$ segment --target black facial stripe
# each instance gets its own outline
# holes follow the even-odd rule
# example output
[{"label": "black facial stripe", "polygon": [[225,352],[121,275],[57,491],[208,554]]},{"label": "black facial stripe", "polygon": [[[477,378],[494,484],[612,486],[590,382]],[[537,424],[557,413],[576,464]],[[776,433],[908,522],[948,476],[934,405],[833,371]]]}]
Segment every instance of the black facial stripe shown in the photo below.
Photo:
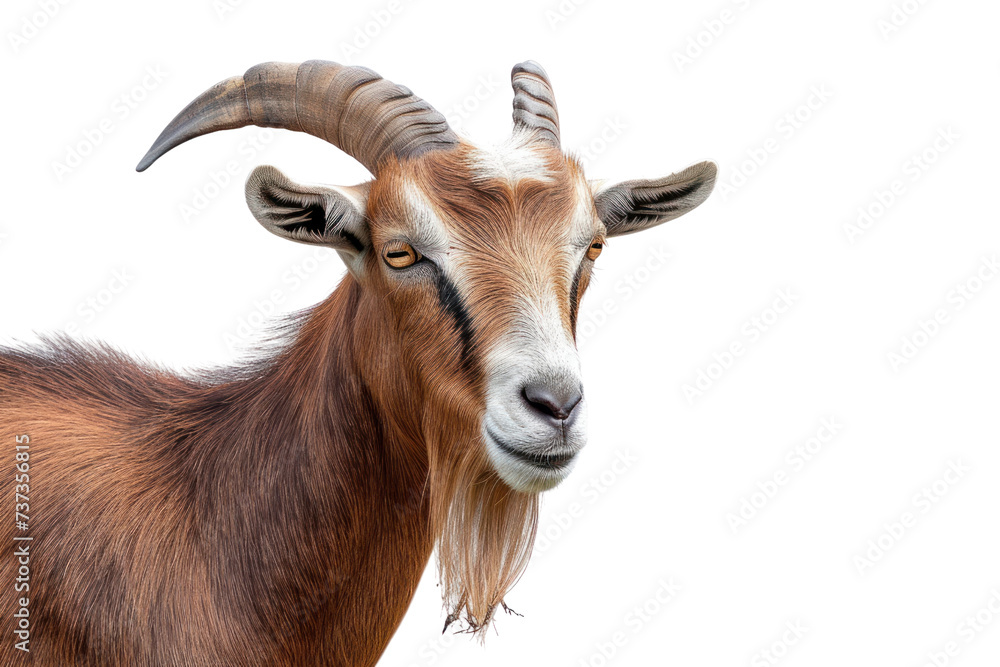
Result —
[{"label": "black facial stripe", "polygon": [[436,283],[440,304],[443,310],[453,318],[456,330],[462,343],[461,362],[466,369],[471,363],[472,357],[473,333],[471,319],[465,307],[462,297],[452,282],[438,269]]},{"label": "black facial stripe", "polygon": [[570,296],[570,308],[571,328],[575,341],[576,335],[576,327],[579,304],[579,290],[580,280],[583,268],[583,264],[581,261],[572,280]]}]

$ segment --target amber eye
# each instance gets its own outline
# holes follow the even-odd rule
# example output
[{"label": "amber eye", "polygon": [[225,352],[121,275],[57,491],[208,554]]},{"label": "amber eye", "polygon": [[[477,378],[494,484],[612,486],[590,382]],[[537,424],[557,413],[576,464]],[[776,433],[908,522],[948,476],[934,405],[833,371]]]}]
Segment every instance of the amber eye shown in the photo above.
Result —
[{"label": "amber eye", "polygon": [[383,258],[386,264],[393,268],[398,269],[409,267],[421,259],[423,256],[410,245],[401,241],[391,241],[384,246],[383,253]]},{"label": "amber eye", "polygon": [[591,244],[586,253],[586,257],[591,260],[596,260],[601,253],[603,249],[603,242],[599,241],[596,241]]}]

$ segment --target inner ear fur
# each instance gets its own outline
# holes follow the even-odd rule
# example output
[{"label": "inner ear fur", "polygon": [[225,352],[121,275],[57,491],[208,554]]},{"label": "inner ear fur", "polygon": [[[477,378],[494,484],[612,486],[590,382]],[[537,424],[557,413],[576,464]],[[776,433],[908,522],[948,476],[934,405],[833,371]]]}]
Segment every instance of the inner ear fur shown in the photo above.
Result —
[{"label": "inner ear fur", "polygon": [[617,236],[642,231],[678,217],[694,209],[708,198],[714,186],[718,168],[714,162],[705,161],[663,178],[652,180],[643,179],[626,181],[610,185],[596,186],[595,201],[598,215],[607,228],[608,236]]},{"label": "inner ear fur", "polygon": [[248,177],[245,189],[247,203],[254,217],[269,231],[283,238],[302,243],[327,246],[350,252],[362,252],[369,243],[365,211],[370,183],[347,187],[312,185],[302,185],[294,182],[274,166],[263,165],[254,169]]}]

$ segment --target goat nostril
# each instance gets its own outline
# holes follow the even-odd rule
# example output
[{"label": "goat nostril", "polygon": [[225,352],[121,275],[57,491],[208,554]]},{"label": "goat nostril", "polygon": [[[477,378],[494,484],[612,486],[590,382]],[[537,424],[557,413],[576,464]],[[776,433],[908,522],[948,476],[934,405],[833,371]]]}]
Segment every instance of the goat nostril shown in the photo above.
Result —
[{"label": "goat nostril", "polygon": [[537,411],[541,413],[563,421],[568,419],[574,409],[582,399],[582,394],[579,390],[561,391],[555,391],[543,385],[528,385],[522,389],[522,395],[529,405]]}]

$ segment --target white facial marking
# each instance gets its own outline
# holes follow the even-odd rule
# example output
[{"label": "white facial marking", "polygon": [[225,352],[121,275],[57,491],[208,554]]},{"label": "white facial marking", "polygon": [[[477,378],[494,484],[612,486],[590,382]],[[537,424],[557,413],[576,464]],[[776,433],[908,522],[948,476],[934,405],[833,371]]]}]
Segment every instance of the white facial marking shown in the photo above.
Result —
[{"label": "white facial marking", "polygon": [[[569,290],[561,291],[543,276],[536,280],[524,281],[537,289],[519,295],[519,311],[512,327],[486,355],[487,397],[483,431],[489,456],[500,477],[514,489],[525,492],[535,492],[552,488],[568,475],[575,462],[575,456],[585,444],[586,400],[581,400],[571,413],[571,418],[562,422],[542,416],[530,406],[522,392],[527,384],[540,384],[563,396],[583,389],[579,354],[571,334],[566,327],[561,314],[568,305],[559,302]],[[593,201],[589,185],[582,175],[576,185],[578,201],[566,237],[567,246],[563,251],[572,254],[567,264],[573,274],[557,277],[569,285],[594,235],[599,229],[593,209]],[[564,464],[546,466],[544,456],[569,456]]]},{"label": "white facial marking", "polygon": [[553,181],[553,175],[549,169],[546,155],[536,147],[524,144],[515,138],[497,146],[491,147],[475,147],[473,155],[473,171],[476,178],[505,180],[512,183],[524,178],[542,181]]},{"label": "white facial marking", "polygon": [[410,240],[421,252],[440,262],[445,262],[445,255],[450,243],[447,227],[440,217],[430,200],[416,182],[406,182],[403,187],[407,219],[410,223],[413,236]]},{"label": "white facial marking", "polygon": [[[542,417],[530,407],[523,394],[526,384],[541,384],[560,394],[582,390],[579,356],[563,325],[559,306],[553,293],[532,295],[530,302],[525,303],[517,323],[489,353],[486,360],[488,384],[483,433],[489,456],[500,477],[514,489],[525,492],[535,492],[552,488],[568,475],[575,461],[574,457],[585,444],[585,423],[586,403],[583,399],[573,410],[572,419],[559,426],[554,419]],[[566,462],[548,466],[541,461],[551,456],[567,457]],[[526,460],[535,457],[537,462]]]},{"label": "white facial marking", "polygon": [[593,237],[604,230],[603,225],[597,217],[590,183],[581,174],[578,178],[576,184],[576,205],[573,216],[573,221],[571,233],[571,242],[583,242],[589,244]]}]

